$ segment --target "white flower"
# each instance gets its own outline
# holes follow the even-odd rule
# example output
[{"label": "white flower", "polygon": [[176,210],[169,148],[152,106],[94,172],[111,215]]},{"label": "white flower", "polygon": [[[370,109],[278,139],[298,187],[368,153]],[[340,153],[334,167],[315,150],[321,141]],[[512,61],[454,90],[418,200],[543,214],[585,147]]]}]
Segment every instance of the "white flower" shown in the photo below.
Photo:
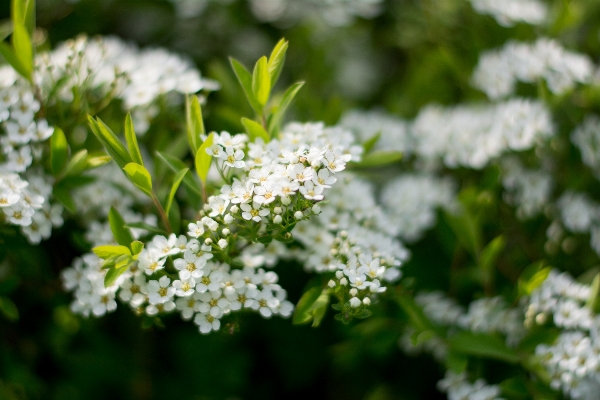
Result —
[{"label": "white flower", "polygon": [[177,280],[173,281],[173,286],[176,290],[175,295],[182,297],[188,297],[194,293],[194,288],[196,284],[194,277],[188,277],[187,279]]},{"label": "white flower", "polygon": [[180,279],[185,280],[189,279],[191,277],[195,279],[201,278],[205,274],[202,268],[206,265],[207,259],[203,257],[198,257],[196,253],[190,250],[186,250],[184,253],[184,257],[175,259],[173,263],[175,268],[180,271],[179,273]]},{"label": "white flower", "polygon": [[239,206],[243,209],[242,217],[247,220],[252,220],[256,222],[260,222],[262,220],[261,216],[262,217],[269,215],[270,210],[266,208],[261,208],[261,204],[254,202],[251,207],[248,203],[243,203]]},{"label": "white flower", "polygon": [[222,281],[224,277],[223,272],[219,271],[220,270],[215,270],[210,273],[210,275],[201,277],[198,284],[196,286],[196,291],[203,293],[207,291],[215,291],[219,289],[221,285],[221,281]]},{"label": "white flower", "polygon": [[218,331],[220,328],[220,320],[210,315],[206,315],[201,313],[197,313],[194,319],[194,323],[199,326],[199,331],[203,334],[207,334],[213,331]]},{"label": "white flower", "polygon": [[170,280],[167,276],[163,276],[157,281],[150,281],[147,286],[148,290],[148,295],[150,303],[155,305],[165,303],[171,299],[175,295],[176,289],[170,285]]}]

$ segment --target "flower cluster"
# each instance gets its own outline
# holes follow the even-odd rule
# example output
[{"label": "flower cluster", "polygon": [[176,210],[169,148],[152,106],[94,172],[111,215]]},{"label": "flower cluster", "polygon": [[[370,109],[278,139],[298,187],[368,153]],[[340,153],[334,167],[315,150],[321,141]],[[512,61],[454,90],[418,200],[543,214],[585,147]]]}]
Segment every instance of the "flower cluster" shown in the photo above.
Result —
[{"label": "flower cluster", "polygon": [[387,225],[394,236],[399,236],[406,241],[413,242],[419,239],[425,231],[434,225],[436,221],[436,209],[442,206],[453,210],[453,205],[456,201],[455,196],[455,186],[450,179],[438,178],[434,175],[422,174],[405,174],[402,176],[394,179],[385,185],[381,194],[381,201],[387,213],[389,219]]},{"label": "flower cluster", "polygon": [[394,150],[402,152],[405,155],[410,154],[414,149],[414,139],[410,131],[410,124],[406,121],[382,111],[369,111],[351,110],[344,113],[340,120],[339,125],[353,131],[357,135],[357,139],[361,142],[365,142],[379,134],[379,138],[375,144],[374,149],[379,150]]},{"label": "flower cluster", "polygon": [[138,134],[142,134],[148,129],[150,120],[160,111],[154,103],[158,97],[171,93],[196,93],[202,90],[214,90],[218,88],[216,82],[201,77],[200,73],[187,59],[162,49],[148,49],[142,50],[115,37],[100,37],[93,39],[82,36],[74,40],[67,41],[51,52],[40,54],[36,60],[36,75],[35,80],[45,98],[51,103],[55,101],[71,103],[77,93],[81,97],[90,96],[90,103],[101,102],[105,104],[113,98],[122,99],[125,110],[131,111]]},{"label": "flower cluster", "polygon": [[593,114],[585,117],[584,121],[571,133],[571,140],[573,143],[580,151],[583,163],[589,167],[600,180],[600,117]]},{"label": "flower cluster", "polygon": [[540,102],[522,99],[512,99],[505,102],[486,106],[457,106],[453,108],[444,108],[437,106],[427,106],[418,115],[413,125],[413,133],[417,141],[417,153],[425,160],[441,159],[447,167],[454,168],[462,166],[480,170],[491,160],[508,150],[519,151],[530,149],[539,141],[552,136],[554,132],[551,116],[547,108]]},{"label": "flower cluster", "polygon": [[39,166],[32,167],[39,163],[43,152],[43,143],[52,136],[54,128],[49,125],[46,119],[39,117],[40,103],[36,98],[30,84],[5,65],[0,70],[0,143],[1,149],[0,162],[0,221],[19,226],[30,242],[37,243],[50,236],[52,226],[59,226],[63,223],[61,215],[62,209],[61,205],[51,205],[50,200],[52,193],[52,178],[44,174]]},{"label": "flower cluster", "polygon": [[595,70],[590,57],[565,50],[558,42],[550,39],[542,38],[531,44],[512,41],[508,42],[502,49],[489,51],[482,54],[473,75],[473,82],[476,87],[486,93],[489,98],[496,99],[514,94],[517,81],[529,83],[535,83],[540,79],[544,79],[551,93],[560,94],[573,88],[576,83],[589,83]]},{"label": "flower cluster", "polygon": [[470,0],[474,10],[478,13],[490,15],[495,18],[498,24],[507,27],[513,26],[515,23],[522,22],[534,25],[539,25],[545,22],[547,17],[548,11],[546,4],[538,0],[506,0],[502,1],[490,0]]},{"label": "flower cluster", "polygon": [[490,385],[483,379],[478,379],[472,383],[467,378],[466,373],[457,374],[451,371],[447,371],[444,379],[440,380],[437,385],[439,390],[448,394],[448,400],[500,400],[501,388],[497,385]]},{"label": "flower cluster", "polygon": [[554,182],[549,172],[542,170],[525,169],[518,159],[511,157],[507,157],[501,161],[502,171],[502,184],[504,189],[503,198],[506,203],[516,207],[517,217],[521,219],[529,219],[540,213],[550,202]]},{"label": "flower cluster", "polygon": [[599,361],[600,351],[600,321],[587,304],[592,292],[590,286],[575,282],[568,274],[552,270],[544,282],[532,292],[528,302],[525,321],[528,326],[552,324],[562,331],[552,344],[538,344],[535,351],[541,362],[546,368],[551,378],[550,386],[555,389],[562,390],[565,394],[575,399],[580,398],[584,399],[595,398],[599,392],[600,384],[600,365]]}]

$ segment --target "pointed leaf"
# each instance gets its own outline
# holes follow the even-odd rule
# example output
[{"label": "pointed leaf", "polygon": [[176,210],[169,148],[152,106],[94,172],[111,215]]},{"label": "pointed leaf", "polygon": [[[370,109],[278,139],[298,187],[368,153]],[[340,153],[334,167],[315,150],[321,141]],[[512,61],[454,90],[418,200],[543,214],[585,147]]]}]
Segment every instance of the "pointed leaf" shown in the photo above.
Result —
[{"label": "pointed leaf", "polygon": [[364,154],[365,154],[369,153],[379,140],[381,136],[381,132],[377,132],[376,134],[371,137],[363,143],[363,148]]},{"label": "pointed leaf", "polygon": [[486,334],[467,332],[460,332],[449,338],[448,343],[451,352],[461,353],[467,355],[479,357],[495,359],[509,363],[519,363],[519,357],[512,349],[508,348],[501,338],[492,334]]},{"label": "pointed leaf", "polygon": [[185,168],[180,171],[179,171],[175,177],[172,185],[171,188],[165,209],[166,214],[169,215],[170,210],[176,193],[183,179],[189,170],[189,168]]},{"label": "pointed leaf", "polygon": [[131,256],[131,252],[129,248],[125,246],[121,245],[105,245],[101,246],[93,247],[92,251],[101,259],[106,260],[112,257],[116,256],[120,256],[124,255]]},{"label": "pointed leaf", "polygon": [[33,52],[31,40],[26,28],[22,22],[17,23],[13,21],[13,29],[12,40],[14,51],[21,64],[27,73],[28,80],[31,80],[31,76],[33,71]]},{"label": "pointed leaf", "polygon": [[137,256],[144,248],[144,243],[140,241],[136,240],[132,242],[131,241],[130,247],[134,256]]},{"label": "pointed leaf", "polygon": [[17,72],[26,79],[31,82],[31,74],[23,64],[20,59],[12,48],[8,44],[4,42],[0,42],[0,53],[4,58],[13,68]]},{"label": "pointed leaf", "polygon": [[[192,174],[186,174],[183,179],[183,183],[186,189],[187,194],[190,201],[192,205],[197,206],[202,203],[202,199],[201,182],[198,181],[198,177]],[[181,161],[175,157],[165,153],[157,152],[157,154],[162,161],[175,173],[177,173],[181,170],[188,167]]]},{"label": "pointed leaf", "polygon": [[189,144],[193,154],[195,154],[201,144],[201,135],[205,135],[205,129],[202,114],[201,107],[197,96],[191,95],[186,98],[186,109],[187,131]]},{"label": "pointed leaf", "polygon": [[270,77],[271,84],[272,88],[276,83],[278,79],[282,69],[285,61],[285,57],[288,46],[288,42],[282,38],[276,45],[272,51],[270,56],[268,60],[268,69]]},{"label": "pointed leaf", "polygon": [[212,156],[207,153],[207,149],[212,146],[214,138],[214,133],[211,133],[206,140],[200,147],[197,152],[195,158],[195,164],[197,173],[203,183],[206,184],[206,181],[212,160]]},{"label": "pointed leaf", "polygon": [[321,295],[322,291],[322,287],[312,287],[303,294],[297,304],[292,318],[292,324],[301,324],[309,322],[313,319],[313,315],[311,314],[312,308],[315,303]]},{"label": "pointed leaf", "polygon": [[131,182],[137,187],[150,197],[152,197],[152,181],[151,176],[147,169],[140,165],[133,162],[129,162],[123,169],[126,175]]},{"label": "pointed leaf", "polygon": [[[86,149],[82,149],[73,155],[67,164],[65,169],[64,176],[74,175],[78,175],[86,169],[87,161],[87,157],[88,153]],[[51,138],[52,143],[53,138]]]},{"label": "pointed leaf", "polygon": [[55,186],[53,189],[53,196],[71,212],[76,213],[76,205],[71,195],[71,191],[65,187]]},{"label": "pointed leaf", "polygon": [[402,159],[402,153],[397,151],[381,150],[379,151],[375,151],[362,157],[362,159],[358,162],[352,162],[351,165],[352,167],[361,168],[372,168],[381,167],[397,163]]},{"label": "pointed leaf", "polygon": [[124,131],[127,145],[132,161],[140,165],[144,166],[144,163],[142,157],[137,140],[132,119],[129,111],[126,117]]},{"label": "pointed leaf", "polygon": [[67,162],[68,152],[68,146],[66,138],[61,128],[55,127],[54,132],[50,139],[51,155],[51,169],[54,176],[59,175],[64,168]]},{"label": "pointed leaf", "polygon": [[230,61],[235,74],[238,79],[249,102],[252,107],[256,113],[260,114],[262,112],[262,108],[256,99],[253,92],[252,85],[252,76],[244,66],[236,60],[230,57]]},{"label": "pointed leaf", "polygon": [[280,104],[277,109],[273,114],[269,121],[268,130],[270,137],[274,137],[277,132],[282,121],[286,110],[293,100],[298,92],[305,83],[301,81],[295,83],[288,88],[284,94]]},{"label": "pointed leaf", "polygon": [[264,56],[259,59],[255,65],[253,72],[252,79],[252,89],[254,96],[259,104],[260,104],[261,108],[265,106],[268,101],[270,95],[271,87],[271,81],[268,68],[267,60],[268,59]]},{"label": "pointed leaf", "polygon": [[255,121],[242,117],[241,120],[242,123],[245,128],[251,142],[254,142],[257,138],[261,137],[266,144],[270,141],[270,138],[263,126]]},{"label": "pointed leaf", "polygon": [[124,168],[127,164],[132,162],[131,157],[124,146],[113,132],[99,118],[95,119],[88,115],[88,121],[91,129],[94,134],[103,145],[110,156],[113,158],[120,168]]},{"label": "pointed leaf", "polygon": [[89,155],[86,161],[86,165],[85,169],[93,169],[101,166],[106,164],[112,160],[112,156],[102,155],[99,156]]},{"label": "pointed leaf", "polygon": [[124,219],[115,207],[111,207],[108,217],[110,227],[114,237],[117,243],[123,246],[129,247],[134,238],[130,230],[125,227],[126,223]]}]

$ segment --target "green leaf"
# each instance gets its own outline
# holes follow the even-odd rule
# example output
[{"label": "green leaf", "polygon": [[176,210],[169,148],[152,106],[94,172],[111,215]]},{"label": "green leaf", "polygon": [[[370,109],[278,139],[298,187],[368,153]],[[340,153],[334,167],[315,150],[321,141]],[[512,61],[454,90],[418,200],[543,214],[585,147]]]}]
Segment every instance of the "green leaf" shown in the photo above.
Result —
[{"label": "green leaf", "polygon": [[285,112],[295,97],[298,92],[305,83],[301,81],[293,84],[288,88],[284,94],[282,99],[277,109],[272,115],[269,121],[268,126],[269,137],[274,137],[277,132],[282,121],[284,116]]},{"label": "green leaf", "polygon": [[403,155],[401,152],[388,150],[378,150],[365,155],[362,157],[361,161],[357,162],[352,162],[349,164],[353,167],[362,168],[368,168],[381,167],[397,163],[402,159]]},{"label": "green leaf", "polygon": [[120,168],[124,168],[128,164],[132,162],[132,159],[127,150],[117,137],[107,125],[98,118],[96,120],[89,116],[88,117],[88,121],[91,129],[94,134],[103,145],[110,156],[113,158]]},{"label": "green leaf", "polygon": [[252,78],[252,90],[255,98],[261,107],[261,111],[268,101],[270,95],[271,87],[271,81],[269,73],[268,66],[267,58],[263,55],[256,63],[253,71]]},{"label": "green leaf", "polygon": [[130,264],[133,260],[129,257],[123,255],[117,262],[114,268],[110,268],[107,272],[104,281],[104,286],[107,287],[111,286],[115,282],[117,278],[129,269]]},{"label": "green leaf", "polygon": [[328,289],[324,289],[319,296],[312,306],[309,310],[309,313],[313,315],[313,320],[312,327],[318,327],[321,323],[327,311],[330,301],[330,295]]},{"label": "green leaf", "polygon": [[140,165],[144,166],[144,164],[141,153],[138,143],[134,128],[133,122],[130,113],[128,112],[126,117],[124,131],[127,145],[132,161]]},{"label": "green leaf", "polygon": [[14,24],[16,22],[24,25],[26,28],[30,36],[32,36],[35,29],[35,0],[13,0],[11,6],[11,10],[12,14],[11,18]]},{"label": "green leaf", "polygon": [[519,278],[518,283],[518,292],[520,296],[528,296],[538,287],[545,281],[551,271],[551,267],[545,267],[544,261],[539,261],[526,267]]},{"label": "green leaf", "polygon": [[262,110],[261,106],[256,99],[253,92],[252,85],[252,76],[244,66],[236,60],[230,57],[230,61],[235,74],[250,104],[257,114],[261,114]]},{"label": "green leaf", "polygon": [[134,256],[137,256],[144,248],[144,243],[140,241],[136,240],[131,242],[130,247]]},{"label": "green leaf", "polygon": [[450,351],[472,356],[495,359],[509,363],[514,364],[518,363],[520,359],[518,355],[512,349],[508,348],[501,337],[491,334],[484,334],[468,332],[461,332],[449,338],[448,342]]},{"label": "green leaf", "polygon": [[484,286],[487,285],[491,285],[493,281],[495,268],[494,267],[497,259],[503,250],[506,242],[503,235],[499,235],[486,245],[481,251],[479,257],[479,264],[481,271]]},{"label": "green leaf", "polygon": [[276,84],[284,64],[285,60],[286,52],[288,48],[288,42],[282,38],[276,45],[273,49],[269,57],[267,66],[270,77],[270,81],[272,88]]},{"label": "green leaf", "polygon": [[305,292],[301,297],[295,309],[292,320],[292,324],[303,324],[309,322],[313,319],[312,308],[317,301],[321,295],[323,291],[321,287],[312,287]]},{"label": "green leaf", "polygon": [[181,183],[181,182],[189,170],[189,168],[185,168],[180,171],[179,171],[175,177],[172,185],[171,188],[165,209],[166,214],[169,215],[169,212],[171,208],[175,195]]},{"label": "green leaf", "polygon": [[121,245],[105,245],[101,246],[93,247],[92,251],[101,259],[106,260],[112,257],[126,255],[131,257],[131,252],[129,248],[125,246]]},{"label": "green leaf", "polygon": [[363,150],[365,155],[370,152],[370,151],[375,145],[379,140],[381,136],[381,132],[378,132],[363,143]]},{"label": "green leaf", "polygon": [[93,169],[101,166],[106,164],[112,160],[112,157],[107,155],[89,155],[86,161],[86,165],[85,169]]},{"label": "green leaf", "polygon": [[195,156],[195,161],[196,171],[199,177],[204,184],[206,184],[206,181],[212,160],[212,156],[207,153],[205,150],[212,146],[214,138],[214,133],[211,133],[204,142],[199,148]]},{"label": "green leaf", "polygon": [[205,135],[205,129],[202,114],[201,107],[197,96],[191,95],[186,98],[186,110],[187,132],[189,144],[193,154],[195,154],[201,144],[201,135]]},{"label": "green leaf", "polygon": [[[82,149],[73,155],[67,164],[64,172],[64,176],[69,176],[78,175],[86,169],[87,163],[87,159],[88,153],[86,149]],[[52,138],[51,140],[51,146],[52,144]]]},{"label": "green leaf", "polygon": [[146,168],[134,162],[129,162],[123,169],[127,177],[133,184],[150,197],[152,197],[152,182],[150,174]]},{"label": "green leaf", "polygon": [[14,51],[16,55],[27,74],[26,78],[30,81],[33,70],[33,50],[31,40],[26,28],[22,22],[17,22],[13,21],[13,29],[12,40]]},{"label": "green leaf", "polygon": [[67,162],[68,152],[69,149],[66,138],[61,128],[55,127],[54,133],[51,137],[50,141],[51,153],[50,155],[51,159],[51,169],[54,176],[59,175],[64,168]]},{"label": "green leaf", "polygon": [[0,42],[0,53],[3,57],[14,69],[17,72],[26,79],[31,82],[31,73],[27,69],[22,63],[17,55],[14,51],[8,44],[4,42]]},{"label": "green leaf", "polygon": [[131,222],[126,225],[124,225],[128,228],[145,230],[149,232],[161,235],[166,235],[169,233],[168,232],[158,227],[150,225],[146,223],[142,222]]},{"label": "green leaf", "polygon": [[242,117],[241,120],[242,123],[245,128],[251,142],[254,142],[258,137],[262,138],[265,143],[269,142],[270,138],[263,126],[255,121]]},{"label": "green leaf", "polygon": [[124,219],[115,207],[111,207],[108,216],[109,224],[114,237],[118,244],[124,246],[129,247],[134,238],[130,230],[125,227],[126,223]]},{"label": "green leaf", "polygon": [[5,317],[10,321],[17,321],[19,318],[19,313],[17,308],[13,301],[7,297],[0,297],[0,310]]},{"label": "green leaf", "polygon": [[65,187],[55,186],[53,189],[53,196],[61,203],[71,212],[76,213],[76,205],[71,195],[71,190]]}]

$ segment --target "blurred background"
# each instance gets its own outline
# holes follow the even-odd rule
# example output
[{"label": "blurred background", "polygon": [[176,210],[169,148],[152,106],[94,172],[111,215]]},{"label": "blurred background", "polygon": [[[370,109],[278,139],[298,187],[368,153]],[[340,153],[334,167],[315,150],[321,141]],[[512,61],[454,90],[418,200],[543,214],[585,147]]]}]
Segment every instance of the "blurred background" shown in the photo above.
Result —
[{"label": "blurred background", "polygon": [[[217,333],[201,336],[193,324],[182,322],[175,314],[164,319],[164,326],[146,326],[125,307],[100,319],[83,319],[69,313],[70,296],[62,290],[59,274],[81,250],[72,241],[72,232],[81,227],[67,225],[34,250],[24,240],[14,237],[0,246],[0,253],[10,248],[19,261],[19,277],[11,276],[0,266],[0,294],[10,294],[21,316],[17,322],[0,317],[0,399],[274,399],[296,397],[343,399],[427,399],[444,398],[434,386],[445,372],[428,356],[408,357],[398,347],[404,316],[390,294],[374,309],[375,315],[365,322],[343,325],[328,315],[319,329],[292,325],[290,320],[265,320],[253,313],[231,321]],[[291,119],[335,124],[346,109],[381,109],[403,118],[413,118],[421,107],[430,103],[448,104],[485,100],[485,95],[470,86],[471,73],[482,50],[498,47],[509,39],[534,40],[538,28],[522,24],[500,27],[492,17],[476,14],[467,0],[152,0],[38,0],[37,21],[48,49],[76,35],[115,35],[145,47],[163,47],[192,58],[204,76],[220,81],[223,89],[210,95],[205,111],[207,129],[240,132],[239,109],[249,109],[226,59],[231,55],[248,65],[269,51],[282,36],[291,42],[279,89],[297,80],[307,81],[291,111]],[[431,289],[447,287],[449,271],[441,266],[451,265],[455,238],[442,221],[413,248],[415,256],[403,267],[404,275],[427,282]],[[597,61],[600,54],[598,35],[600,8],[595,0],[571,1],[570,14],[550,28],[566,46],[574,45]],[[310,277],[295,263],[276,267],[291,301],[296,303]],[[0,2],[0,19],[10,18],[9,2]],[[550,9],[555,16],[563,12],[561,0]]]}]

